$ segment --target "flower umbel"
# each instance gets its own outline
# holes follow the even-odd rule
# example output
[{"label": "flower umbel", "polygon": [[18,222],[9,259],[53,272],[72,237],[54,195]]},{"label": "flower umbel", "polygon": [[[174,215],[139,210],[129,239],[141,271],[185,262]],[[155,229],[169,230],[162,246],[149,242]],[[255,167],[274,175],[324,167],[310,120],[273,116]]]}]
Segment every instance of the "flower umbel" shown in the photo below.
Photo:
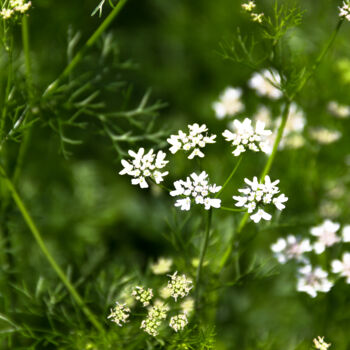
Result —
[{"label": "flower umbel", "polygon": [[151,264],[150,269],[151,267],[152,272],[157,275],[164,274],[168,273],[170,270],[173,263],[173,260],[164,258],[161,257],[156,263]]},{"label": "flower umbel", "polygon": [[253,1],[249,1],[248,3],[244,3],[241,5],[244,10],[248,12],[251,12],[256,6],[255,2]]},{"label": "flower umbel", "polygon": [[336,233],[339,229],[340,228],[340,224],[339,223],[335,223],[330,220],[325,220],[321,225],[311,228],[311,230],[310,231],[312,235],[317,237],[318,239],[314,244],[314,249],[317,254],[319,254],[323,253],[326,248],[331,246],[335,244],[336,243],[341,241],[341,239]]},{"label": "flower umbel", "polygon": [[230,130],[225,130],[222,135],[223,135],[226,141],[231,142],[235,148],[233,152],[234,156],[238,156],[242,153],[247,149],[251,150],[255,152],[262,151],[266,153],[267,149],[266,137],[273,133],[269,130],[265,130],[265,123],[258,120],[254,129],[249,118],[245,118],[243,122],[241,122],[237,119],[233,121],[233,128],[234,132],[228,131]]},{"label": "flower umbel", "polygon": [[242,90],[239,88],[227,87],[224,91],[220,96],[218,102],[214,102],[212,106],[215,112],[218,119],[221,119],[227,116],[232,116],[244,110],[244,106],[241,100]]},{"label": "flower umbel", "polygon": [[110,314],[107,318],[114,322],[119,326],[122,327],[122,323],[126,323],[129,316],[130,310],[127,306],[126,308],[126,304],[119,304],[117,301],[115,307],[111,309],[111,313]]},{"label": "flower umbel", "polygon": [[278,210],[282,210],[286,207],[283,203],[289,199],[284,194],[276,195],[280,192],[278,187],[276,185],[280,182],[277,180],[271,183],[270,177],[266,175],[263,183],[259,183],[257,177],[253,177],[253,182],[246,178],[244,180],[248,187],[237,190],[243,194],[243,196],[233,196],[233,199],[237,201],[236,206],[239,207],[244,207],[248,209],[248,213],[253,214],[249,217],[256,223],[260,222],[261,219],[270,220],[272,216],[263,210],[261,207],[269,204],[273,204]]},{"label": "flower umbel", "polygon": [[330,342],[328,345],[324,340],[324,337],[322,337],[318,336],[317,338],[313,339],[314,345],[316,349],[321,350],[326,350],[331,346]]},{"label": "flower umbel", "polygon": [[342,7],[339,7],[339,16],[344,18],[350,21],[350,6],[349,1],[344,1]]},{"label": "flower umbel", "polygon": [[[276,70],[272,69],[266,69],[262,71],[254,73],[252,77],[249,81],[249,86],[256,91],[259,96],[264,96],[273,99],[277,99],[281,98],[283,94],[279,88],[281,82],[281,78],[279,74]],[[255,21],[259,21],[259,17],[257,17]]]},{"label": "flower umbel", "polygon": [[144,148],[140,148],[137,153],[131,150],[127,153],[134,159],[130,161],[122,160],[121,162],[124,167],[125,168],[118,173],[121,175],[128,174],[134,178],[130,181],[134,185],[138,185],[142,188],[148,188],[149,186],[145,178],[151,178],[158,184],[163,181],[164,176],[168,175],[168,172],[160,172],[159,170],[163,168],[169,162],[165,160],[166,154],[160,150],[156,155],[152,148],[146,155]]},{"label": "flower umbel", "polygon": [[171,317],[169,324],[170,327],[173,328],[175,332],[178,332],[179,330],[183,330],[186,325],[188,324],[188,320],[186,316],[186,314],[181,314]]},{"label": "flower umbel", "polygon": [[3,8],[0,12],[0,16],[4,19],[8,19],[12,17],[17,15],[26,13],[29,9],[31,6],[31,1],[27,2],[24,0],[10,0],[8,4],[8,8]]},{"label": "flower umbel", "polygon": [[168,288],[171,292],[171,296],[173,297],[176,302],[178,297],[179,297],[183,298],[188,295],[191,289],[193,288],[193,284],[192,280],[187,278],[186,275],[177,275],[177,271],[172,275],[167,275],[171,278],[168,282]]},{"label": "flower umbel", "polygon": [[142,287],[136,286],[132,293],[136,300],[140,301],[143,305],[144,306],[148,306],[151,299],[152,299],[153,295],[153,290],[149,288],[146,290]]},{"label": "flower umbel", "polygon": [[217,208],[221,207],[221,200],[216,198],[209,198],[210,193],[215,193],[220,192],[221,186],[211,185],[207,182],[208,174],[204,171],[198,175],[196,173],[192,173],[189,177],[186,178],[186,181],[182,180],[175,181],[174,184],[175,190],[171,191],[170,194],[172,196],[182,196],[183,198],[179,199],[175,202],[175,206],[181,209],[186,211],[190,210],[192,199],[194,200],[196,204],[202,204],[207,211],[212,207]]}]

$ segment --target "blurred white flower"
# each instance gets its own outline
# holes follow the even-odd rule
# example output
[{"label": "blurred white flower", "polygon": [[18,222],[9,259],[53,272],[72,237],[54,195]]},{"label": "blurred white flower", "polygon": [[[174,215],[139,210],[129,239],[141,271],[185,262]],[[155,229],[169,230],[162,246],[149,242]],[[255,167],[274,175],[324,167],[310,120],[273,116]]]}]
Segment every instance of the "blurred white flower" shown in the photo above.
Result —
[{"label": "blurred white flower", "polygon": [[271,113],[272,114],[269,108],[263,105],[260,105],[258,108],[257,112],[254,115],[253,119],[257,122],[259,121],[265,124],[265,127],[272,127],[273,121],[271,117]]},{"label": "blurred white flower", "polygon": [[237,190],[244,195],[242,196],[233,196],[233,199],[238,202],[234,204],[238,207],[243,207],[247,208],[249,214],[253,214],[249,217],[257,224],[261,219],[267,220],[271,220],[271,215],[264,211],[261,207],[265,205],[272,204],[279,210],[283,210],[285,207],[284,203],[289,199],[283,194],[277,195],[280,192],[278,187],[276,185],[280,182],[278,180],[271,182],[270,178],[267,174],[264,179],[264,183],[259,183],[257,177],[253,177],[253,182],[246,178],[244,180],[248,187]]},{"label": "blurred white flower", "polygon": [[203,158],[204,154],[201,150],[207,144],[215,143],[216,135],[207,136],[207,132],[208,130],[205,124],[200,126],[196,123],[192,125],[188,125],[189,133],[188,135],[180,130],[177,135],[172,135],[166,140],[171,146],[169,150],[173,154],[180,150],[188,151],[192,151],[188,157],[188,159],[192,159],[196,156]]},{"label": "blurred white flower", "polygon": [[349,118],[350,116],[350,106],[342,105],[335,101],[332,101],[328,103],[328,111],[334,116],[342,119]]},{"label": "blurred white flower", "polygon": [[182,331],[187,324],[188,324],[188,320],[185,314],[181,314],[171,317],[169,324],[170,327],[174,329],[175,332]]},{"label": "blurred white flower", "polygon": [[119,304],[117,301],[115,307],[111,309],[111,313],[110,314],[107,318],[114,322],[119,326],[122,327],[122,323],[126,323],[129,316],[130,310],[126,305],[127,304]]},{"label": "blurred white flower", "polygon": [[161,274],[165,274],[169,272],[173,263],[173,260],[169,258],[168,259],[166,258],[160,257],[156,263],[151,264],[150,269],[151,267],[152,272],[157,275]]},{"label": "blurred white flower", "polygon": [[249,1],[248,3],[244,3],[241,5],[244,10],[248,12],[251,12],[256,6],[255,2],[253,1]]},{"label": "blurred white flower", "polygon": [[239,88],[227,87],[224,91],[220,96],[218,101],[214,102],[212,106],[215,112],[218,119],[222,119],[227,116],[233,116],[245,109],[241,100],[242,90]]},{"label": "blurred white flower", "polygon": [[4,18],[2,19],[7,19],[11,18],[14,13],[14,10],[13,9],[5,8],[0,11],[0,17]]},{"label": "blurred white flower", "polygon": [[339,7],[339,16],[345,18],[349,21],[350,21],[350,6],[349,1],[344,1],[342,7]]},{"label": "blurred white flower", "polygon": [[248,149],[255,152],[262,151],[266,153],[266,137],[273,133],[269,130],[264,130],[265,126],[264,122],[256,121],[255,130],[251,124],[252,122],[249,118],[245,118],[243,122],[238,121],[240,120],[235,119],[232,124],[232,128],[234,132],[232,132],[226,129],[222,134],[227,142],[231,142],[235,148],[233,152],[234,156],[238,156],[242,153]]},{"label": "blurred white flower", "polygon": [[349,285],[350,283],[350,253],[348,252],[347,252],[343,254],[342,261],[340,260],[336,260],[332,261],[331,265],[332,267],[332,272],[335,273],[339,274],[344,277],[346,277],[346,281]]},{"label": "blurred white flower", "polygon": [[188,297],[182,302],[180,306],[183,313],[187,315],[193,312],[195,303],[194,304],[194,299],[190,297]]},{"label": "blurred white flower", "polygon": [[221,204],[221,200],[216,198],[209,198],[210,193],[214,194],[220,191],[221,186],[211,185],[207,182],[208,174],[204,171],[198,175],[196,173],[192,173],[189,177],[186,178],[186,181],[180,180],[174,182],[175,190],[171,191],[170,194],[172,196],[181,196],[186,198],[177,199],[175,206],[181,209],[186,211],[190,210],[191,204],[191,198],[197,204],[203,205],[206,210],[208,210],[212,207],[216,208],[220,208]]},{"label": "blurred white flower", "polygon": [[279,87],[281,83],[281,78],[279,74],[276,70],[272,69],[266,69],[262,71],[254,73],[252,77],[248,83],[249,87],[255,90],[259,96],[264,96],[273,99],[278,99],[282,97],[282,93]]},{"label": "blurred white flower", "polygon": [[177,275],[177,271],[172,275],[167,275],[171,278],[168,282],[168,288],[171,292],[171,296],[173,297],[176,302],[178,297],[179,297],[183,298],[188,295],[190,291],[193,287],[193,283],[192,280],[187,278],[185,274],[181,275]]},{"label": "blurred white flower", "polygon": [[318,336],[317,338],[313,339],[314,344],[316,349],[321,350],[327,350],[331,345],[332,344],[328,344],[324,341],[324,337],[322,337]]},{"label": "blurred white flower", "polygon": [[342,238],[344,242],[350,242],[350,225],[347,225],[343,227],[342,234]]},{"label": "blurred white flower", "polygon": [[263,21],[264,13],[258,13],[260,14],[255,13],[251,13],[251,15],[253,22],[255,22],[262,23]]},{"label": "blurred white flower", "polygon": [[329,144],[334,142],[340,139],[342,135],[340,131],[335,130],[331,130],[326,128],[320,127],[316,127],[318,128],[314,128],[310,129],[309,134],[312,139],[320,143],[321,144]]},{"label": "blurred white flower", "polygon": [[134,296],[136,300],[137,300],[143,304],[143,306],[148,306],[150,303],[151,298],[152,300],[153,294],[153,290],[149,288],[146,291],[143,287],[137,286],[136,286],[132,292],[132,296]]},{"label": "blurred white flower", "polygon": [[159,292],[159,293],[161,297],[161,298],[166,299],[170,297],[171,295],[171,290],[167,287],[169,286],[164,286],[166,287],[161,288]]},{"label": "blurred white flower", "polygon": [[328,280],[328,273],[319,267],[313,269],[311,265],[306,265],[298,270],[299,273],[297,286],[297,290],[301,292],[307,292],[312,298],[316,297],[318,292],[328,292],[332,288],[333,284],[332,282]]},{"label": "blurred white flower", "polygon": [[304,253],[312,251],[312,247],[308,239],[302,239],[304,240],[299,239],[293,235],[288,235],[286,239],[282,238],[279,238],[276,243],[271,246],[271,250],[273,251],[275,256],[279,262],[283,264],[290,260],[294,259],[300,261],[306,262],[307,261],[303,255]]},{"label": "blurred white flower", "polygon": [[168,172],[160,172],[159,170],[166,166],[169,161],[165,160],[166,154],[160,150],[156,155],[152,148],[146,155],[144,148],[140,148],[137,153],[131,150],[128,151],[129,155],[134,159],[127,161],[123,159],[121,162],[124,168],[124,169],[119,172],[120,175],[129,175],[133,177],[131,181],[132,185],[138,185],[142,188],[148,188],[149,186],[145,178],[151,178],[158,184],[163,181],[164,176],[168,175]]},{"label": "blurred white flower", "polygon": [[330,220],[325,220],[321,225],[311,228],[310,232],[313,236],[317,237],[317,241],[315,242],[313,247],[315,252],[319,254],[323,253],[326,248],[333,245],[341,240],[336,233],[340,227],[340,223],[335,223]]}]

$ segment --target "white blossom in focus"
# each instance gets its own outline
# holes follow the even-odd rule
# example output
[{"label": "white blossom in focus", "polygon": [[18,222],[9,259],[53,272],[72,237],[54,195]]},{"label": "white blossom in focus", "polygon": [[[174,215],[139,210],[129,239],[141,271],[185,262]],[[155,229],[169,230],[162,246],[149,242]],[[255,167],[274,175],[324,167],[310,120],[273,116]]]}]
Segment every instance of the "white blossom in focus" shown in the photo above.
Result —
[{"label": "white blossom in focus", "polygon": [[237,119],[233,121],[232,128],[234,132],[232,132],[226,129],[222,134],[227,142],[231,142],[235,148],[233,152],[234,156],[238,156],[242,153],[248,149],[255,152],[262,151],[266,153],[266,137],[273,133],[269,130],[264,130],[265,126],[264,122],[257,121],[255,128],[252,126],[252,122],[249,118],[245,118],[243,122],[241,122]]},{"label": "white blossom in focus", "polygon": [[342,261],[340,260],[336,260],[332,261],[331,265],[332,267],[332,272],[335,273],[339,274],[344,277],[346,277],[346,281],[349,285],[350,283],[350,253],[348,252],[347,252],[343,254]]},{"label": "white blossom in focus", "polygon": [[302,239],[304,240],[299,239],[293,235],[288,235],[286,239],[282,238],[279,238],[276,243],[271,246],[271,250],[273,251],[275,256],[279,262],[283,264],[290,260],[294,259],[298,261],[307,261],[303,256],[304,253],[312,251],[312,247],[308,239]]},{"label": "white blossom in focus", "polygon": [[179,297],[183,298],[188,295],[190,291],[193,287],[193,283],[192,280],[187,278],[186,275],[177,275],[177,271],[172,275],[167,275],[171,278],[168,282],[168,288],[171,292],[171,296],[173,297],[176,302],[178,298]]},{"label": "white blossom in focus", "polygon": [[143,304],[143,306],[148,306],[153,296],[153,290],[149,288],[146,290],[142,287],[136,286],[134,290],[133,289],[132,294],[135,298],[137,300]]},{"label": "white blossom in focus", "polygon": [[313,236],[317,237],[317,241],[314,244],[314,251],[318,254],[323,253],[326,247],[330,247],[341,240],[336,233],[340,227],[340,223],[335,223],[330,220],[325,220],[321,225],[311,228],[310,232]]},{"label": "white blossom in focus", "polygon": [[171,269],[172,263],[173,265],[173,260],[164,258],[161,257],[156,263],[151,264],[150,269],[151,267],[152,272],[157,275],[164,274],[168,273]]},{"label": "white blossom in focus", "polygon": [[222,186],[210,185],[207,180],[208,174],[204,171],[198,175],[196,173],[192,173],[186,180],[179,180],[174,182],[175,190],[171,191],[170,194],[172,196],[177,196],[184,197],[179,199],[175,202],[175,206],[181,209],[186,211],[190,210],[191,204],[192,203],[191,198],[197,204],[203,205],[206,210],[208,210],[212,207],[216,208],[220,208],[221,204],[221,200],[216,198],[209,197],[211,193],[213,194],[219,192]]},{"label": "white blossom in focus", "polygon": [[239,88],[227,87],[224,91],[220,96],[218,101],[214,102],[212,106],[215,112],[218,119],[222,119],[227,116],[232,116],[237,114],[244,110],[244,106],[241,100],[242,90]]},{"label": "white blossom in focus", "polygon": [[186,316],[186,314],[181,314],[171,317],[169,324],[170,327],[174,329],[175,332],[182,331],[187,324],[188,324],[188,320]]},{"label": "white blossom in focus", "polygon": [[122,327],[122,323],[126,323],[129,316],[130,310],[126,305],[127,304],[119,304],[117,301],[115,307],[111,309],[111,313],[110,314],[107,318],[114,322],[119,326]]},{"label": "white blossom in focus", "polygon": [[283,94],[279,88],[281,82],[281,78],[279,74],[276,70],[272,69],[266,69],[262,71],[254,73],[252,77],[248,83],[249,87],[255,90],[259,96],[264,96],[275,100],[281,98]]},{"label": "white blossom in focus", "polygon": [[350,6],[349,1],[344,1],[342,7],[339,7],[339,16],[345,18],[349,21],[350,21]]},{"label": "white blossom in focus", "polygon": [[342,135],[340,131],[335,130],[331,130],[326,128],[320,127],[316,127],[318,128],[314,128],[310,129],[309,134],[311,138],[321,144],[329,144],[334,142],[340,139]]},{"label": "white blossom in focus", "polygon": [[342,234],[342,240],[345,242],[350,242],[350,225],[347,225],[343,227]]},{"label": "white blossom in focus", "polygon": [[330,101],[328,104],[328,111],[334,116],[338,118],[344,119],[350,117],[350,106],[348,106],[342,105],[335,101]]},{"label": "white blossom in focus", "polygon": [[183,150],[187,152],[192,151],[188,157],[188,159],[192,159],[196,156],[203,158],[204,154],[201,150],[206,144],[210,144],[215,143],[216,135],[207,136],[207,132],[208,130],[205,124],[200,126],[196,123],[192,125],[188,125],[189,133],[187,134],[180,130],[177,135],[172,135],[166,140],[171,146],[169,150],[173,154],[180,150]]},{"label": "white blossom in focus", "polygon": [[279,194],[279,189],[276,185],[280,182],[277,180],[271,183],[270,177],[266,175],[263,183],[259,183],[257,177],[253,177],[253,182],[246,178],[244,180],[248,187],[241,189],[237,190],[244,195],[240,196],[233,196],[233,199],[238,202],[234,204],[238,207],[242,207],[247,208],[248,213],[251,213],[250,218],[256,223],[260,222],[261,219],[267,220],[271,220],[271,215],[262,209],[261,207],[271,204],[275,206],[279,210],[283,210],[285,207],[284,203],[289,199],[283,194]]},{"label": "white blossom in focus", "polygon": [[142,188],[148,188],[149,186],[146,180],[147,178],[151,178],[158,184],[162,182],[164,177],[169,174],[166,172],[161,172],[160,169],[164,168],[169,161],[165,160],[166,154],[160,150],[156,155],[152,149],[146,154],[144,148],[140,148],[137,153],[131,150],[128,151],[129,155],[134,159],[128,161],[123,159],[121,162],[124,168],[124,169],[119,172],[120,175],[124,175],[126,174],[132,177],[131,183],[134,185],[138,185]]},{"label": "white blossom in focus", "polygon": [[316,349],[321,350],[326,350],[331,346],[330,342],[328,345],[324,340],[324,337],[322,337],[318,336],[317,338],[313,339],[314,345]]},{"label": "white blossom in focus", "polygon": [[301,292],[307,292],[312,298],[316,297],[318,292],[328,292],[332,288],[333,284],[332,282],[328,280],[328,273],[319,267],[314,268],[310,265],[306,265],[298,270],[299,273],[297,286],[297,290]]}]

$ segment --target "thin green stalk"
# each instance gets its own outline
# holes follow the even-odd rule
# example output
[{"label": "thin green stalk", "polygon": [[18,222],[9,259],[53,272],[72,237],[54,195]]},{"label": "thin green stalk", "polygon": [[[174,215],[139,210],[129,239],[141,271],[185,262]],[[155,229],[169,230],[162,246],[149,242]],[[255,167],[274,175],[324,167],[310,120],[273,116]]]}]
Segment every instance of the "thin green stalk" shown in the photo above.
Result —
[{"label": "thin green stalk", "polygon": [[247,210],[245,209],[234,208],[221,206],[219,209],[222,210],[234,212],[244,212]]},{"label": "thin green stalk", "polygon": [[198,309],[199,303],[200,288],[202,269],[204,260],[208,245],[209,241],[212,217],[212,209],[208,209],[210,210],[207,213],[207,218],[206,222],[205,233],[200,254],[200,257],[197,269],[196,277],[196,281],[195,300],[196,309]]},{"label": "thin green stalk", "polygon": [[99,331],[103,332],[104,331],[103,327],[97,319],[86,305],[78,293],[75,288],[67,278],[63,271],[56,262],[48,250],[37,227],[34,222],[29,213],[22,200],[18,194],[11,180],[7,176],[5,171],[0,164],[0,173],[2,177],[10,192],[13,199],[21,213],[27,225],[40,248],[45,257],[48,261],[58,276],[71,294],[73,298],[82,309],[85,314],[90,321],[95,327]]},{"label": "thin green stalk", "polygon": [[32,100],[33,96],[32,72],[31,67],[30,51],[29,40],[29,33],[28,16],[24,15],[22,17],[22,39],[24,52],[25,60],[26,78],[27,88],[27,92],[30,100]]},{"label": "thin green stalk", "polygon": [[124,6],[128,0],[120,0],[110,13],[101,24],[87,41],[81,50],[77,52],[77,53],[70,62],[57,79],[52,83],[48,86],[43,95],[45,96],[54,92],[57,88],[61,82],[63,80],[68,77],[73,70],[76,66],[83,58],[88,49],[92,47],[98,39],[119,13]]},{"label": "thin green stalk", "polygon": [[228,178],[226,180],[220,191],[215,195],[215,198],[219,197],[219,196],[223,191],[232,178],[236,172],[244,156],[240,155],[236,164]]}]

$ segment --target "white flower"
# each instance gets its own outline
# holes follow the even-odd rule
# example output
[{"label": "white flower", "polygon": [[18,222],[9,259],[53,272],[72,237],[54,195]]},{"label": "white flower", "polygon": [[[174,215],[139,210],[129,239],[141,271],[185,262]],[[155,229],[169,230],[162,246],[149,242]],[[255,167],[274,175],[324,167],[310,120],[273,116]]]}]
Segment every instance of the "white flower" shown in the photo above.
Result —
[{"label": "white flower", "polygon": [[194,299],[190,297],[188,297],[182,302],[180,306],[183,313],[185,314],[189,314],[193,312],[195,303],[194,304]]},{"label": "white flower", "polygon": [[326,128],[320,127],[316,127],[318,128],[314,128],[310,129],[309,134],[311,138],[321,144],[329,144],[339,140],[342,135],[340,131],[335,130],[331,130]]},{"label": "white flower", "polygon": [[244,10],[248,12],[251,12],[256,6],[255,2],[253,1],[249,1],[248,3],[244,3],[241,5]]},{"label": "white flower", "polygon": [[130,310],[127,306],[126,308],[126,304],[119,304],[117,301],[115,307],[111,309],[111,313],[110,314],[107,318],[114,322],[121,327],[122,327],[122,323],[126,323],[129,316]]},{"label": "white flower", "polygon": [[152,299],[153,295],[153,290],[149,288],[146,290],[142,287],[136,286],[134,290],[132,291],[132,295],[134,296],[136,300],[140,301],[143,305],[144,306],[148,306],[151,299]]},{"label": "white flower", "polygon": [[174,329],[175,333],[176,332],[183,330],[186,325],[188,324],[188,320],[185,314],[181,314],[171,317],[169,324],[170,327]]},{"label": "white flower", "polygon": [[349,285],[350,283],[350,253],[348,252],[347,252],[343,254],[342,261],[338,260],[334,260],[331,264],[333,273],[339,273],[341,276],[346,277],[346,281]]},{"label": "white flower", "polygon": [[279,87],[281,82],[281,78],[278,72],[273,69],[266,69],[262,71],[254,73],[252,77],[248,83],[249,87],[255,90],[259,96],[265,96],[272,99],[278,99],[282,97],[282,93]]},{"label": "white flower", "polygon": [[212,106],[215,112],[218,119],[221,119],[227,116],[232,116],[244,110],[244,106],[241,100],[242,90],[239,88],[227,87],[224,91],[220,96],[218,102],[214,102]]},{"label": "white flower", "polygon": [[319,254],[323,253],[326,247],[329,247],[333,245],[341,240],[337,235],[336,233],[339,229],[340,228],[340,224],[339,223],[335,223],[329,220],[325,220],[321,225],[311,228],[310,232],[311,232],[312,235],[317,237],[318,239],[314,244],[314,249],[317,254]]},{"label": "white flower", "polygon": [[188,125],[189,133],[188,135],[180,130],[177,135],[172,135],[166,140],[171,146],[169,150],[173,154],[180,150],[188,151],[192,151],[188,158],[191,159],[197,156],[202,158],[205,154],[200,150],[207,144],[215,143],[216,135],[207,136],[207,132],[208,130],[205,124],[200,126],[196,123],[192,125]]},{"label": "white flower", "polygon": [[262,23],[263,19],[264,13],[256,14],[258,13],[251,13],[251,15],[253,22],[255,22]]},{"label": "white flower", "polygon": [[350,6],[348,1],[344,1],[342,7],[339,7],[339,16],[345,18],[349,21],[350,21]]},{"label": "white flower", "polygon": [[283,264],[290,260],[294,259],[298,261],[302,261],[306,262],[306,260],[303,256],[304,253],[312,251],[312,247],[308,239],[303,240],[299,239],[293,235],[288,235],[286,239],[282,238],[279,238],[276,243],[271,246],[271,250],[273,251],[275,256],[280,263]]},{"label": "white flower", "polygon": [[342,238],[344,242],[350,242],[350,225],[347,225],[343,227],[342,234]]},{"label": "white flower", "polygon": [[234,204],[238,207],[243,207],[247,208],[248,213],[253,214],[249,217],[257,224],[261,219],[267,220],[271,220],[271,215],[262,209],[261,206],[272,204],[279,210],[282,210],[286,207],[283,203],[287,201],[288,199],[284,194],[276,195],[280,192],[277,186],[279,179],[271,183],[270,177],[266,175],[263,183],[259,183],[257,177],[253,177],[253,182],[246,178],[244,180],[248,187],[237,190],[244,195],[240,196],[233,196],[233,199],[238,202]]},{"label": "white flower", "polygon": [[298,291],[305,292],[309,294],[313,298],[317,296],[317,292],[328,292],[332,288],[333,284],[332,282],[328,280],[328,273],[320,268],[321,267],[312,268],[311,265],[307,265],[299,269],[299,274],[297,288]]},{"label": "white flower", "polygon": [[152,272],[157,275],[160,274],[165,274],[169,272],[173,263],[173,260],[164,258],[161,257],[156,263],[151,264],[150,269],[151,267]]},{"label": "white flower", "polygon": [[332,344],[328,344],[324,341],[324,337],[322,337],[318,336],[317,339],[313,339],[314,344],[316,349],[321,350],[327,350],[331,345]]},{"label": "white flower", "polygon": [[210,186],[207,180],[208,174],[204,171],[198,175],[196,173],[192,173],[189,177],[186,178],[186,181],[182,180],[175,181],[174,184],[175,190],[171,191],[170,194],[172,196],[180,196],[185,197],[179,199],[175,202],[175,206],[181,209],[186,211],[190,210],[191,204],[191,198],[197,204],[203,205],[206,210],[208,210],[212,207],[216,208],[220,208],[221,204],[221,200],[216,198],[209,198],[210,193],[214,194],[220,191],[221,187],[214,184]]},{"label": "white flower", "polygon": [[177,271],[172,275],[167,275],[171,278],[168,282],[168,288],[171,292],[171,296],[173,297],[176,302],[178,297],[179,297],[183,298],[188,295],[190,291],[193,287],[193,283],[192,280],[188,279],[184,274],[181,276],[177,275]]},{"label": "white flower", "polygon": [[10,17],[14,14],[14,10],[13,9],[5,8],[0,11],[0,17],[4,18],[2,19],[7,19],[12,18]]},{"label": "white flower", "polygon": [[273,133],[269,130],[265,130],[265,122],[257,121],[255,128],[255,130],[251,124],[252,122],[249,118],[245,118],[243,122],[241,122],[237,119],[233,121],[232,127],[234,131],[225,130],[222,134],[227,142],[231,142],[235,148],[233,152],[234,156],[238,156],[242,153],[249,149],[256,152],[261,151],[265,152],[266,142],[266,137]]},{"label": "white flower", "polygon": [[350,117],[350,106],[348,106],[342,105],[335,101],[330,101],[328,104],[328,111],[334,116],[338,118],[344,119]]},{"label": "white flower", "polygon": [[169,172],[160,172],[159,170],[166,166],[169,161],[165,160],[166,154],[160,150],[156,155],[152,148],[146,155],[144,148],[140,148],[137,153],[131,150],[127,153],[134,159],[127,161],[123,159],[121,162],[124,168],[124,169],[119,172],[120,175],[124,175],[127,174],[133,177],[131,181],[132,185],[138,185],[142,188],[148,188],[149,186],[145,178],[151,178],[158,184],[163,181],[163,177],[167,176]]}]

